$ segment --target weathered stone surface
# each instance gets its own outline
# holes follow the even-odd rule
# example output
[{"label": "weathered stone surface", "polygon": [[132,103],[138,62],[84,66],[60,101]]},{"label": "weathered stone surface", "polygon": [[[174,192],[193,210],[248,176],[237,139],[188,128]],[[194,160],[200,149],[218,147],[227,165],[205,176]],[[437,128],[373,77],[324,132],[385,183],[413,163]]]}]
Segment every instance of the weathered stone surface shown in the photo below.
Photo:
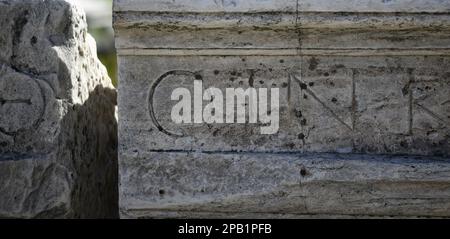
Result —
[{"label": "weathered stone surface", "polygon": [[175,1],[161,0],[155,0],[151,1],[143,0],[116,0],[114,10],[117,11],[139,11],[162,12],[245,12],[294,12],[298,9],[307,12],[402,12],[448,12],[450,9],[450,3],[442,0],[429,0],[425,3],[421,0],[398,0],[388,1],[366,0],[337,0],[333,1],[325,0],[265,0],[179,0]]},{"label": "weathered stone surface", "polygon": [[[450,107],[448,103],[450,92],[449,72],[445,69],[450,63],[449,58],[437,56],[427,57],[337,57],[255,56],[229,56],[225,57],[203,56],[174,57],[170,56],[122,56],[120,67],[123,85],[120,96],[122,121],[121,131],[126,137],[122,147],[127,150],[179,150],[273,152],[329,152],[429,154],[448,155],[450,151],[449,128]],[[260,135],[261,124],[177,124],[171,121],[171,109],[178,101],[172,101],[169,96],[175,88],[184,87],[192,90],[196,75],[202,76],[204,89],[211,87],[225,88],[280,87],[280,129],[276,135]],[[193,73],[189,75],[173,73],[157,84],[154,95],[149,95],[150,88],[160,76],[174,69],[185,69]],[[151,119],[148,105],[152,105],[156,120]],[[160,124],[164,131],[157,129],[155,122]],[[167,131],[181,136],[170,135]]]},{"label": "weathered stone surface", "polygon": [[[450,178],[439,170],[445,171],[450,154],[450,71],[450,20],[448,3],[441,1],[311,1],[307,0],[267,1],[157,1],[123,0],[115,1],[114,23],[119,59],[120,86],[119,91],[119,140],[121,213],[123,217],[236,216],[264,215],[270,216],[328,215],[425,216],[450,216],[448,205],[433,202],[448,200]],[[171,110],[177,102],[170,97],[175,88],[184,87],[192,92],[195,80],[202,82],[204,91],[208,88],[280,88],[280,124],[277,134],[260,134],[261,124],[222,124],[218,123],[178,124],[171,120]],[[314,175],[334,175],[311,179],[305,187],[297,165],[322,161],[322,153],[329,153],[324,168],[317,169]],[[422,155],[417,165],[409,165],[416,155]],[[341,168],[333,166],[341,157],[345,162]],[[348,173],[348,178],[341,180],[340,172]],[[421,172],[425,164],[429,173]],[[346,195],[341,199],[330,195]],[[321,153],[309,157],[304,154]],[[411,155],[402,157],[385,155]]]},{"label": "weathered stone surface", "polygon": [[311,216],[327,217],[350,216],[391,216],[412,217],[427,216],[444,217],[449,215],[450,200],[450,162],[438,158],[405,157],[327,154],[323,155],[253,154],[242,153],[237,154],[197,153],[174,153],[122,154],[120,163],[121,173],[121,217],[292,217]]},{"label": "weathered stone surface", "polygon": [[97,58],[94,39],[87,33],[85,14],[79,9],[67,1],[0,1],[0,212],[0,217],[43,218],[117,217],[117,162],[116,155],[117,135],[115,112],[115,91],[104,67]]}]

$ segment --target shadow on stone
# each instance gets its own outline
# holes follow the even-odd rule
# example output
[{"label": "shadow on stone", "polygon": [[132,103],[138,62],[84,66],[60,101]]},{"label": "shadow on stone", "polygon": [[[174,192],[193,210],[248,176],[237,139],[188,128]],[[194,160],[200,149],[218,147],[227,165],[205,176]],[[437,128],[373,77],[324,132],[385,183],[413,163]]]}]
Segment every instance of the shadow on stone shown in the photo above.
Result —
[{"label": "shadow on stone", "polygon": [[64,150],[59,152],[61,154],[71,154],[73,159],[82,159],[77,161],[73,161],[73,166],[77,175],[71,197],[74,218],[118,218],[118,175],[117,152],[117,123],[115,115],[116,95],[116,91],[112,89],[98,86],[90,94],[89,99],[81,105],[74,105],[63,120],[63,124],[67,124],[66,131],[61,134],[74,134],[70,137],[67,137],[66,146],[61,148],[71,151]]}]

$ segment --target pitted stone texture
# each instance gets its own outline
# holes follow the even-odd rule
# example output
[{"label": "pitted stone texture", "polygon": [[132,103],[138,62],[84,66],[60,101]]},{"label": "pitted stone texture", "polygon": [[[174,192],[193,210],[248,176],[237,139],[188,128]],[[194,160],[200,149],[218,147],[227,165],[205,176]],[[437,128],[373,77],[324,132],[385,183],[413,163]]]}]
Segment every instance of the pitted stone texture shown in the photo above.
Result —
[{"label": "pitted stone texture", "polygon": [[115,0],[114,11],[139,11],[172,12],[271,12],[294,11],[298,10],[302,11],[317,12],[448,12],[450,8],[450,3],[444,0],[430,0],[426,2],[419,0],[379,1],[377,0],[336,0],[332,1],[326,0],[267,0],[263,1],[259,0],[179,0],[175,1],[169,0],[155,0],[151,1],[143,0]]},{"label": "pitted stone texture", "polygon": [[[253,56],[230,56],[224,57],[202,56],[167,57],[159,56],[122,56],[120,68],[122,80],[120,99],[120,114],[122,118],[121,132],[124,138],[121,147],[124,151],[187,150],[249,152],[317,152],[446,155],[450,155],[450,88],[449,71],[445,68],[450,64],[449,57],[337,57]],[[204,92],[209,86],[221,89],[224,96],[223,108],[225,113],[225,88],[280,88],[280,129],[274,135],[261,135],[260,130],[263,124],[248,124],[249,107],[245,105],[247,124],[206,123],[196,124],[175,124],[171,118],[172,108],[179,102],[168,97],[177,87],[184,87],[190,90],[193,102],[193,81],[202,78]],[[173,69],[184,70],[192,74],[178,73]],[[208,104],[209,100],[203,100],[203,107]],[[156,89],[151,96],[150,88]],[[155,113],[155,120],[150,116]]]},{"label": "pitted stone texture", "polygon": [[96,54],[95,41],[88,35],[85,15],[80,9],[65,1],[0,1],[0,196],[0,217],[41,218],[117,217],[117,173],[116,144],[115,91],[105,69],[98,60]]},{"label": "pitted stone texture", "polygon": [[164,218],[168,217],[183,218],[226,217],[250,218],[259,217],[265,218],[334,217],[388,216],[403,217],[448,217],[450,204],[449,162],[438,158],[321,154],[323,155],[261,154],[169,153],[120,155],[121,180],[120,194],[121,202],[121,216],[127,218]]},{"label": "pitted stone texture", "polygon": [[[426,1],[415,0],[393,1],[363,0],[266,0],[176,0],[115,0],[114,24],[119,64],[120,85],[119,94],[119,119],[120,205],[122,217],[363,217],[369,216],[418,217],[449,217],[450,176],[448,172],[450,149],[450,71],[450,27],[449,2],[440,0]],[[175,124],[171,118],[171,109],[177,102],[169,98],[175,88],[182,87],[189,89],[192,97],[194,80],[202,80],[204,91],[209,87],[224,88],[280,88],[280,129],[273,135],[260,134],[261,124]],[[212,100],[205,99],[203,107]]]},{"label": "pitted stone texture", "polygon": [[0,88],[2,92],[0,100],[1,108],[1,116],[0,125],[1,131],[6,134],[13,134],[21,130],[26,130],[38,124],[39,121],[45,112],[45,98],[38,81],[34,81],[27,75],[18,73],[11,69],[3,65],[0,74],[3,75]]}]

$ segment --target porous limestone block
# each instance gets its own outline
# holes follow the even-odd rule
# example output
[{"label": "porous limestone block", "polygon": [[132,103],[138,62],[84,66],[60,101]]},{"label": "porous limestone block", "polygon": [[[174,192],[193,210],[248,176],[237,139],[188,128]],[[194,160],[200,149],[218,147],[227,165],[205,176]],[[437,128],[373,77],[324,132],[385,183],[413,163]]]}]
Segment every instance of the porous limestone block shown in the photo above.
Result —
[{"label": "porous limestone block", "polygon": [[207,217],[246,218],[253,218],[346,217],[448,217],[450,204],[449,161],[441,158],[425,157],[322,154],[306,155],[280,154],[232,153],[225,154],[213,153],[179,152],[162,153],[154,152],[150,153],[121,154],[120,162],[121,184],[120,190],[121,204],[121,218],[203,218]]},{"label": "porous limestone block", "polygon": [[[450,155],[449,131],[450,109],[450,72],[446,68],[450,63],[450,58],[438,56],[335,57],[325,56],[300,57],[294,56],[154,56],[121,56],[120,61],[121,82],[120,113],[123,117],[120,130],[124,141],[122,147],[126,150],[150,151],[191,150],[235,152],[323,152],[440,155]],[[226,88],[279,88],[279,131],[274,134],[261,134],[262,123],[250,124],[248,114],[245,124],[230,124],[225,122]],[[223,93],[223,123],[195,123],[185,124],[175,123],[171,117],[172,109],[180,101],[171,99],[172,92],[180,86],[190,90],[192,103],[195,79],[202,79],[203,92],[210,87],[220,88]],[[203,110],[211,101],[203,100]],[[244,106],[249,114],[248,100]]]},{"label": "porous limestone block", "polygon": [[[450,28],[449,3],[441,1],[371,1],[286,0],[282,1],[198,0],[165,1],[117,0],[114,6],[114,24],[119,63],[119,146],[120,204],[122,217],[232,217],[262,215],[266,217],[338,216],[450,216],[448,205],[431,202],[448,200],[450,178],[440,170],[446,171],[450,152]],[[279,113],[279,126],[275,134],[263,134],[261,130],[268,122],[252,123],[250,119],[250,100],[242,102],[246,117],[245,123],[205,122],[205,117],[195,120],[195,108],[199,101],[203,111],[216,99],[202,94],[213,87],[222,91],[222,111],[226,111],[226,89],[279,89],[279,106],[268,110]],[[178,123],[171,115],[182,99],[172,96],[179,88],[186,88],[191,102],[189,122]],[[195,100],[195,86],[201,83],[200,101]],[[343,181],[339,173],[349,175]]]},{"label": "porous limestone block", "polygon": [[17,1],[9,0],[0,2],[0,204],[0,217],[13,218],[64,218],[117,217],[117,126],[115,114],[115,91],[104,67],[97,58],[95,40],[88,34],[85,13],[68,1]]}]

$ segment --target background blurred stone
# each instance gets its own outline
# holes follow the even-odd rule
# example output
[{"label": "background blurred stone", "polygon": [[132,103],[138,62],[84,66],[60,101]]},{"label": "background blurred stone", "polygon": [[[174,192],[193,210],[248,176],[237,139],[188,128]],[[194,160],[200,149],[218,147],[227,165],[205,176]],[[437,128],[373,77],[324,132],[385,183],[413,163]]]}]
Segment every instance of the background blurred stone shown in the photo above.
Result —
[{"label": "background blurred stone", "polygon": [[117,62],[116,53],[114,45],[114,35],[112,27],[112,0],[74,0],[74,3],[80,6],[86,13],[88,27],[88,31],[95,39],[97,43],[97,51],[99,59],[105,66],[112,81],[113,85],[117,86]]}]

